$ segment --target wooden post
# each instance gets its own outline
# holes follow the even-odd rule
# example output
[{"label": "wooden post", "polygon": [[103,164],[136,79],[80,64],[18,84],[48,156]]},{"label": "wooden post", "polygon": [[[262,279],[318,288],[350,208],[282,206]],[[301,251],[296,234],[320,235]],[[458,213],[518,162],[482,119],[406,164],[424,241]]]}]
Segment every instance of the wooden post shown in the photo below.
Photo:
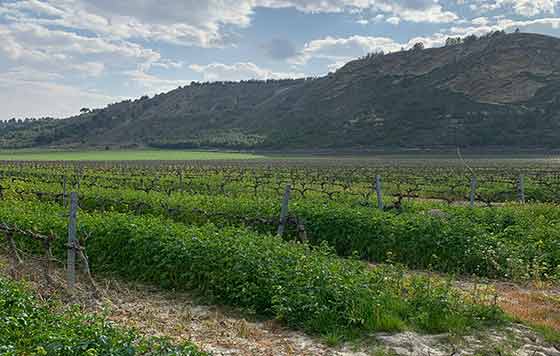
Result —
[{"label": "wooden post", "polygon": [[381,179],[380,175],[376,175],[375,180],[375,188],[377,197],[378,209],[382,210],[384,209],[384,205],[382,195]]},{"label": "wooden post", "polygon": [[63,177],[63,193],[62,191],[63,197],[62,195],[63,201],[63,207],[66,208],[67,206],[67,190],[66,192],[67,186],[67,178],[65,174]]},{"label": "wooden post", "polygon": [[52,284],[51,272],[51,261],[52,257],[51,253],[50,240],[48,239],[43,240],[43,241],[45,252],[45,262],[44,269],[45,279],[47,287],[48,289],[53,283]]},{"label": "wooden post", "polygon": [[183,190],[183,176],[182,171],[177,172],[179,173],[179,187],[178,191],[181,192],[183,192],[184,188]]},{"label": "wooden post", "polygon": [[301,243],[306,243],[307,241],[307,234],[305,229],[305,225],[303,219],[297,219],[297,224],[298,238]]},{"label": "wooden post", "polygon": [[473,175],[471,178],[470,191],[470,207],[473,208],[475,204],[476,191],[477,185],[477,181],[476,176]]},{"label": "wooden post", "polygon": [[283,236],[284,231],[288,213],[288,207],[291,190],[291,186],[292,185],[288,184],[285,189],[285,191],[281,209],[280,219],[280,223],[278,227],[277,233],[279,236]]},{"label": "wooden post", "polygon": [[12,253],[12,256],[14,260],[17,264],[22,264],[23,262],[17,251],[17,248],[13,236],[12,232],[6,232],[5,235],[9,248]]},{"label": "wooden post", "polygon": [[67,270],[67,274],[68,286],[70,290],[73,290],[76,282],[76,270],[75,272],[76,264],[76,239],[77,225],[76,221],[78,204],[78,197],[76,192],[70,192],[70,209],[69,213],[68,234],[68,239]]},{"label": "wooden post", "polygon": [[78,171],[77,182],[77,192],[79,192],[80,191],[81,181],[83,174],[83,169],[81,165],[79,165],[78,168],[77,173]]},{"label": "wooden post", "polygon": [[524,182],[524,178],[523,174],[520,174],[518,178],[518,186],[517,184],[518,192],[518,198],[519,202],[524,203],[525,203],[525,199]]},{"label": "wooden post", "polygon": [[93,287],[94,293],[97,296],[99,292],[97,288],[97,286],[91,274],[90,268],[89,265],[89,260],[85,252],[85,250],[76,240],[76,243],[78,255],[83,265],[83,271],[86,276],[87,276],[92,287]]},{"label": "wooden post", "polygon": [[8,243],[8,246],[11,252],[11,274],[12,278],[17,279],[18,277],[18,268],[23,262],[17,251],[17,248],[11,232],[7,231],[6,230],[5,235],[6,239]]}]

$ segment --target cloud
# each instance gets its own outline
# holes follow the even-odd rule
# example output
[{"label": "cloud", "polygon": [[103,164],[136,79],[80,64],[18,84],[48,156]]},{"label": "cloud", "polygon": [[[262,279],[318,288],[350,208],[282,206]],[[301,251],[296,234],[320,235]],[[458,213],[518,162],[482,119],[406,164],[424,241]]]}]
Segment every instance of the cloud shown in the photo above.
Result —
[{"label": "cloud", "polygon": [[256,7],[279,8],[293,8],[305,13],[329,13],[346,12],[356,14],[364,11],[388,13],[404,21],[440,23],[453,21],[458,18],[454,13],[444,10],[437,0],[208,0],[204,1],[196,0],[166,1],[148,0],[122,1],[105,0],[16,0],[0,4],[0,13],[8,14],[13,19],[46,25],[85,30],[119,39],[141,39],[149,41],[161,41],[179,45],[206,47],[219,47],[229,45],[228,41],[232,35],[227,31],[228,26],[243,28],[249,26]]},{"label": "cloud", "polygon": [[82,107],[100,107],[122,99],[117,97],[106,96],[90,90],[86,90],[73,86],[52,83],[52,81],[60,79],[60,74],[32,71],[26,68],[17,68],[8,72],[0,73],[0,95],[2,102],[0,109],[0,119],[8,119],[14,117],[42,117],[46,116],[59,117],[65,117],[77,114]]},{"label": "cloud", "polygon": [[514,11],[518,14],[529,17],[534,16],[545,13],[554,14],[555,8],[559,1],[557,0],[501,0],[497,2],[503,5],[509,5],[513,7]]},{"label": "cloud", "polygon": [[345,38],[326,37],[322,39],[313,40],[305,44],[303,49],[293,61],[296,64],[304,64],[313,59],[325,59],[331,62],[338,63],[344,62],[373,52],[391,52],[398,51],[403,45],[396,42],[392,39],[384,37],[378,37],[360,36],[356,35]]},{"label": "cloud", "polygon": [[198,73],[202,74],[205,81],[235,81],[253,79],[257,79],[261,80],[268,79],[279,79],[304,77],[304,73],[286,72],[275,72],[271,70],[262,68],[251,62],[240,62],[233,64],[213,63],[206,65],[202,65],[194,64],[190,65],[190,69]]},{"label": "cloud", "polygon": [[527,17],[531,17],[543,14],[554,14],[556,8],[560,2],[560,0],[487,0],[478,0],[476,4],[472,4],[470,8],[474,11],[477,11],[481,13],[493,11],[504,7],[512,9],[516,14]]},{"label": "cloud", "polygon": [[[315,13],[328,12],[333,13],[346,11],[352,13],[358,13],[365,10],[388,13],[407,21],[418,22],[433,22],[431,23],[451,22],[459,18],[454,13],[444,10],[437,0],[258,0],[256,4],[267,7],[292,7],[303,12]],[[362,19],[362,22],[367,21]]]},{"label": "cloud", "polygon": [[451,36],[461,36],[474,35],[479,36],[484,35],[492,31],[504,30],[505,31],[514,31],[515,29],[519,29],[524,32],[546,33],[560,30],[560,18],[545,18],[530,20],[523,20],[517,21],[503,18],[499,18],[494,22],[488,22],[486,25],[461,27],[457,26],[452,27],[445,33]]},{"label": "cloud", "polygon": [[487,17],[477,17],[479,18],[472,19],[471,22],[473,25],[482,26],[488,25],[490,21]]},{"label": "cloud", "polygon": [[0,5],[0,9],[12,19],[16,21],[90,31],[99,35],[128,40],[137,39],[168,42],[183,45],[195,45],[203,47],[219,46],[226,37],[220,33],[220,26],[230,24],[238,26],[245,26],[249,24],[252,10],[233,0],[228,0],[201,2],[196,0],[170,1],[141,0],[137,1],[77,0],[18,0]]},{"label": "cloud", "polygon": [[165,65],[166,61],[161,59],[160,53],[131,42],[98,37],[90,37],[79,35],[73,32],[51,29],[45,26],[37,24],[16,22],[8,25],[0,25],[0,35],[3,39],[0,43],[0,57],[4,57],[14,65],[24,65],[37,70],[56,71],[62,73],[96,77],[100,76],[105,70],[121,70],[132,67],[139,67],[148,68],[155,64]]},{"label": "cloud", "polygon": [[[137,83],[139,76],[130,74],[136,72],[145,74],[143,89],[151,92],[159,89],[170,90],[172,82],[163,80],[158,81],[156,77],[148,73],[153,66],[163,69],[175,69],[181,66],[180,62],[162,58],[159,52],[116,35],[100,32],[84,31],[85,27],[95,28],[104,24],[103,20],[93,15],[77,11],[78,18],[67,18],[70,7],[61,6],[66,3],[73,4],[73,0],[59,0],[47,1],[30,0],[0,3],[0,64],[3,82],[1,99],[4,113],[9,109],[13,111],[12,116],[27,115],[44,115],[63,116],[75,113],[75,107],[79,105],[93,107],[107,104],[113,98],[97,93],[89,88],[108,84],[101,79],[126,75],[131,83]],[[87,19],[86,26],[71,27],[73,21],[78,23],[81,19]],[[46,73],[45,77],[39,77],[37,73]],[[120,88],[112,91],[125,90],[119,82]],[[32,77],[22,74],[33,73]],[[43,111],[37,110],[43,105]]]},{"label": "cloud", "polygon": [[399,14],[398,16],[403,20],[411,22],[422,23],[420,22],[433,23],[447,23],[454,22],[460,18],[454,13],[449,11],[444,11],[440,5],[434,5],[430,7],[425,9],[403,8],[397,8],[394,12]]},{"label": "cloud", "polygon": [[177,88],[177,87],[191,84],[192,80],[182,80],[161,78],[150,74],[142,70],[132,70],[124,73],[128,79],[127,83],[140,89],[144,94],[151,95],[169,91]]},{"label": "cloud", "polygon": [[260,47],[268,57],[277,60],[284,60],[295,56],[297,52],[295,45],[291,41],[284,39],[273,39],[260,46]]}]

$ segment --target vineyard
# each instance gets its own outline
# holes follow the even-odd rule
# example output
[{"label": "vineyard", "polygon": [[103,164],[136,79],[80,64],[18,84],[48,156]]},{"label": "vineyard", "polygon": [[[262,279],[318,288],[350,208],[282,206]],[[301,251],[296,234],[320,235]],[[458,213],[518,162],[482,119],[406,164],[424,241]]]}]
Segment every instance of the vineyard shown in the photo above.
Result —
[{"label": "vineyard", "polygon": [[[425,333],[466,333],[471,330],[508,324],[511,318],[500,308],[496,295],[487,290],[464,291],[454,287],[457,278],[557,285],[560,279],[560,168],[552,164],[519,162],[497,163],[492,161],[458,162],[453,161],[359,160],[279,160],[171,162],[3,162],[0,168],[0,223],[22,251],[42,253],[39,243],[24,237],[27,233],[53,236],[49,249],[59,260],[65,257],[70,192],[77,193],[79,207],[76,228],[80,245],[86,247],[93,272],[154,285],[167,290],[192,290],[214,303],[231,306],[280,321],[283,325],[331,340],[359,339],[371,332],[413,330]],[[555,322],[545,322],[540,325],[553,334]]]}]

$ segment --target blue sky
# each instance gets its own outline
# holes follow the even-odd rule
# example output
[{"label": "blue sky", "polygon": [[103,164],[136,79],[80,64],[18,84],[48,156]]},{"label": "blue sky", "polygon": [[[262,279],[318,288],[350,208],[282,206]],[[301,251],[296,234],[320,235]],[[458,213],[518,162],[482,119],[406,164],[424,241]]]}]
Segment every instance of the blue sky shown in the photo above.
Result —
[{"label": "blue sky", "polygon": [[64,117],[77,113],[81,107],[100,107],[123,99],[155,94],[197,81],[233,80],[317,76],[333,71],[351,59],[376,51],[394,52],[422,41],[426,47],[442,46],[448,36],[480,35],[495,30],[534,32],[560,37],[560,0],[206,0],[0,0],[0,119],[49,116]]}]

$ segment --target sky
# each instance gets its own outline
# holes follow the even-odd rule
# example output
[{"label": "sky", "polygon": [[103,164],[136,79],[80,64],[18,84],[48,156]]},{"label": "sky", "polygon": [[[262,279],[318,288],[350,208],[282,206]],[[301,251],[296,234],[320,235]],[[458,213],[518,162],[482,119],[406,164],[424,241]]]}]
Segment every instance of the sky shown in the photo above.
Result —
[{"label": "sky", "polygon": [[97,108],[126,99],[165,92],[192,82],[320,76],[335,70],[350,60],[372,52],[392,52],[410,48],[415,42],[423,42],[426,47],[442,46],[448,36],[480,35],[496,30],[532,32],[560,37],[560,0],[206,0],[0,0],[0,119],[35,117],[65,117],[77,114],[82,107]]}]

